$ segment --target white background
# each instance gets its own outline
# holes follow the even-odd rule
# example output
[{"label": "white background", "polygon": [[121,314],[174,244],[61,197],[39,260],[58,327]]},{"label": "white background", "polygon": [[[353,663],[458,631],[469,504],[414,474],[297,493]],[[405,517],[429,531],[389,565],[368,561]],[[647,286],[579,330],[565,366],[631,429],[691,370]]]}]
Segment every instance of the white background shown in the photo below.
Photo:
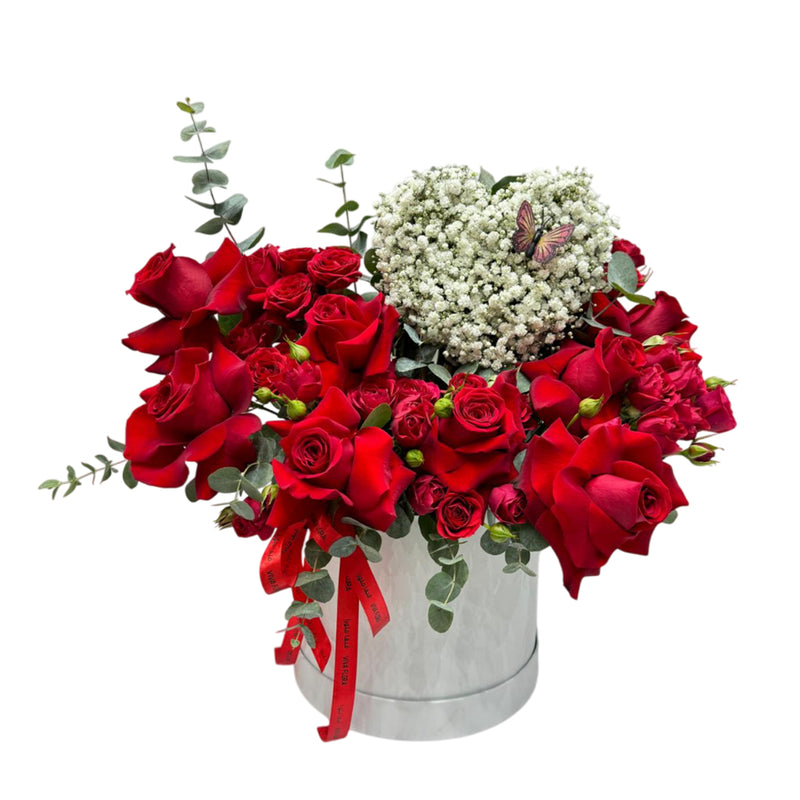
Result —
[{"label": "white background", "polygon": [[[796,311],[798,299],[796,105],[797,61],[787,3],[452,3],[374,2],[302,3],[280,12],[230,3],[38,3],[5,12],[2,48],[2,405],[2,552],[0,556],[0,794],[9,798],[262,798],[293,790],[327,797],[480,794],[550,798],[796,797],[798,548]],[[552,552],[541,559],[541,674],[532,701],[506,724],[467,739],[433,744],[399,743],[358,736],[323,746],[314,730],[322,718],[299,696],[290,670],[271,663],[286,599],[264,596],[257,576],[261,545],[214,529],[212,508],[187,504],[180,490],[126,489],[119,480],[53,502],[35,486],[105,448],[106,433],[122,439],[125,419],[153,378],[142,370],[149,360],[122,347],[118,340],[155,317],[123,294],[149,256],[174,242],[179,252],[202,258],[214,240],[192,233],[206,213],[184,200],[193,169],[170,158],[194,150],[177,136],[186,119],[174,102],[185,95],[206,102],[205,118],[234,143],[224,164],[232,189],[250,197],[239,232],[267,225],[267,240],[284,247],[334,243],[313,231],[332,219],[338,192],[316,181],[331,150],[346,146],[358,155],[349,173],[351,195],[365,206],[415,169],[448,162],[484,166],[498,177],[538,167],[584,165],[655,273],[651,286],[676,294],[700,329],[695,339],[707,373],[739,379],[731,394],[740,428],[722,438],[721,466],[702,470],[678,463],[678,477],[692,503],[674,526],[656,532],[648,559],[619,553],[574,603],[560,585],[560,571]]]}]

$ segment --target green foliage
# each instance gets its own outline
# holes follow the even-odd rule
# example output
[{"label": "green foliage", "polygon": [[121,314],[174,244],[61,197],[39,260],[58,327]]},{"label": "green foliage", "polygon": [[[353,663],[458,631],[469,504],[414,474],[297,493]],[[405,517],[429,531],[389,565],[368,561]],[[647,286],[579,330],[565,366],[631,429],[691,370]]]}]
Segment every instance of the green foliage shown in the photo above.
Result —
[{"label": "green foliage", "polygon": [[453,620],[453,610],[448,605],[457,598],[469,578],[468,566],[462,555],[458,554],[459,542],[455,540],[450,540],[434,535],[428,541],[428,551],[435,563],[441,567],[440,571],[432,576],[425,588],[425,595],[431,604],[428,611],[428,620],[433,630],[443,633],[449,629]]},{"label": "green foliage", "polygon": [[386,532],[389,537],[396,539],[402,538],[409,534],[414,515],[406,499],[402,498],[397,504],[395,509],[396,515],[395,520]]},{"label": "green foliage", "polygon": [[383,428],[388,424],[392,417],[392,411],[390,406],[386,403],[381,403],[372,410],[362,424],[361,428],[372,427]]},{"label": "green foliage", "polygon": [[310,599],[322,602],[327,602],[334,596],[335,588],[333,581],[326,570],[322,569],[315,571],[307,571],[299,573],[297,577],[294,585],[302,590]]},{"label": "green foliage", "polygon": [[[345,215],[345,224],[338,222],[332,222],[322,228],[317,232],[348,237],[349,248],[362,255],[366,253],[367,235],[362,230],[364,223],[373,217],[370,215],[364,216],[357,224],[352,225],[350,219],[350,212],[358,210],[359,204],[355,201],[347,199],[346,184],[343,167],[354,164],[354,155],[345,149],[338,149],[325,161],[325,166],[329,169],[339,169],[341,181],[335,182],[322,178],[318,180],[342,189],[343,201],[335,213],[335,219]],[[368,271],[373,272],[368,266]]]},{"label": "green foliage", "polygon": [[357,546],[356,538],[347,536],[349,537],[343,537],[333,542],[329,548],[328,553],[332,556],[339,558],[345,558],[350,555],[355,551]]},{"label": "green foliage", "polygon": [[[79,476],[74,466],[70,465],[66,466],[66,480],[48,479],[42,482],[38,488],[51,491],[52,499],[55,499],[62,487],[67,487],[62,496],[66,497],[73,493],[82,483],[86,478],[91,478],[92,484],[104,482],[120,471],[118,467],[124,463],[122,478],[128,488],[135,488],[139,483],[133,476],[130,465],[125,459],[113,463],[107,455],[97,453],[94,457],[98,464],[93,464],[88,461],[81,461],[80,463],[88,472]],[[124,452],[125,444],[107,437],[108,446],[115,452]]]},{"label": "green foliage", "polygon": [[505,188],[512,183],[522,180],[526,176],[514,175],[506,176],[502,178],[493,185],[490,190],[492,195]]}]

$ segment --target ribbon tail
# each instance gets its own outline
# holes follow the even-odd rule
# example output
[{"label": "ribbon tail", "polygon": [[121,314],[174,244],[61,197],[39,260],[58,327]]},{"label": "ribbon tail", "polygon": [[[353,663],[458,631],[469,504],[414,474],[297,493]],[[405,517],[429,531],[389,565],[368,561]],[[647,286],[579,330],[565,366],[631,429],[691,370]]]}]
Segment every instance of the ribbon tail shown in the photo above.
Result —
[{"label": "ribbon tail", "polygon": [[351,721],[355,697],[357,670],[359,599],[349,557],[341,560],[338,584],[334,682],[329,724],[318,728],[319,737],[326,742],[344,738],[348,733]]}]

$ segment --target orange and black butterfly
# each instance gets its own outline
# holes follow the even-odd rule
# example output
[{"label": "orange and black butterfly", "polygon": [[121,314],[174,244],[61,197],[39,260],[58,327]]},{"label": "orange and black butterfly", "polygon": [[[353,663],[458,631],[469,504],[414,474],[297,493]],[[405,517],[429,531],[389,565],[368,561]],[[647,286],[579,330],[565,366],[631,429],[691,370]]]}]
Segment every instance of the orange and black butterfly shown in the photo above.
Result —
[{"label": "orange and black butterfly", "polygon": [[527,257],[531,257],[540,264],[546,264],[555,256],[559,248],[565,245],[573,233],[575,225],[571,224],[563,225],[545,232],[543,225],[537,229],[531,205],[528,201],[523,201],[517,215],[517,229],[512,238],[514,252],[520,253],[524,252]]}]

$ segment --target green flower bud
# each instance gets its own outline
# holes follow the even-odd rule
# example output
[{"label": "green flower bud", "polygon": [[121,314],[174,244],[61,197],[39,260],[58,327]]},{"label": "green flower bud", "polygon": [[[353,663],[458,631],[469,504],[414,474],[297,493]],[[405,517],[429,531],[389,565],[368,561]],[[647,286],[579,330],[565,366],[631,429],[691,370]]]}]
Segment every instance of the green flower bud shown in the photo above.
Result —
[{"label": "green flower bud", "polygon": [[434,409],[436,416],[443,418],[452,417],[454,406],[452,399],[447,396],[443,396],[434,403]]},{"label": "green flower bud", "polygon": [[293,421],[299,420],[305,417],[308,411],[305,402],[295,399],[293,400],[289,400],[286,405],[287,413],[288,418]]},{"label": "green flower bud", "polygon": [[488,529],[489,533],[492,540],[497,543],[501,543],[514,538],[514,535],[508,527],[501,523],[492,524]]},{"label": "green flower bud", "polygon": [[216,524],[221,530],[232,526],[233,519],[235,514],[229,506],[224,506],[220,512],[216,520]]},{"label": "green flower bud", "polygon": [[257,389],[254,393],[254,395],[259,402],[264,403],[269,402],[273,400],[278,399],[278,395],[277,395],[268,388],[262,387]]},{"label": "green flower bud", "polygon": [[710,390],[718,387],[722,387],[724,388],[728,386],[733,385],[736,381],[729,381],[715,376],[711,376],[705,380],[706,387]]},{"label": "green flower bud", "polygon": [[714,460],[715,450],[721,449],[705,442],[694,442],[679,453],[687,458],[692,463],[699,466],[702,465],[719,463]]},{"label": "green flower bud", "polygon": [[667,343],[666,339],[660,335],[654,335],[642,341],[643,347],[647,348],[652,347],[663,345]]},{"label": "green flower bud", "polygon": [[580,417],[589,418],[593,418],[599,413],[603,406],[605,398],[602,396],[599,398],[586,398],[580,401],[578,413]]},{"label": "green flower bud", "polygon": [[423,465],[424,461],[424,455],[419,449],[411,449],[405,455],[405,462],[411,467],[415,469]]},{"label": "green flower bud", "polygon": [[267,504],[272,504],[277,496],[279,489],[278,485],[275,482],[264,488],[263,494]]},{"label": "green flower bud", "polygon": [[288,343],[291,358],[295,360],[298,363],[302,363],[306,361],[310,358],[310,352],[306,347],[301,345],[286,338],[286,342]]}]

